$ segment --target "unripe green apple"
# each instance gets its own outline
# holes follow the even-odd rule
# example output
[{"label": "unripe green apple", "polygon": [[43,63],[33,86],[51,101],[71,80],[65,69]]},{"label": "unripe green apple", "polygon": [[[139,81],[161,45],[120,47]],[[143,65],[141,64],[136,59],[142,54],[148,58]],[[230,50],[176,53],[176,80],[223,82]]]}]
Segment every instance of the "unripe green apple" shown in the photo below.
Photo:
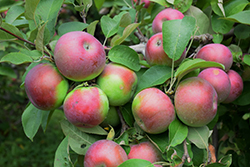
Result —
[{"label": "unripe green apple", "polygon": [[119,125],[120,123],[120,118],[118,113],[115,107],[114,106],[110,106],[109,109],[108,114],[104,121],[100,124],[100,126],[105,127],[109,126],[110,125],[113,127],[115,127]]},{"label": "unripe green apple", "polygon": [[115,106],[120,106],[126,104],[132,97],[135,91],[137,84],[137,76],[134,71],[122,65],[114,63],[110,63],[105,66],[105,67],[103,71],[99,77],[97,79],[97,83],[107,96],[109,100],[110,105]]},{"label": "unripe green apple", "polygon": [[93,36],[85,32],[81,31],[72,31],[74,32],[69,32],[61,36],[57,42],[54,51],[54,56],[55,62],[60,72],[67,78],[74,81],[85,81],[93,79],[99,75],[105,67],[106,57],[105,53],[104,48],[100,42]]},{"label": "unripe green apple", "polygon": [[57,108],[62,105],[64,99],[67,93],[68,89],[68,81],[62,76],[54,65],[47,63],[42,63],[38,65],[37,65],[30,70],[27,74],[25,80],[25,90],[28,97],[32,104],[39,109],[44,110],[52,110]]},{"label": "unripe green apple", "polygon": [[88,128],[96,126],[100,124],[106,117],[108,113],[109,107],[109,103],[107,97],[102,90],[96,87],[81,87],[73,90],[67,95],[64,101],[63,107],[65,115],[69,122],[78,127],[83,127]]},{"label": "unripe green apple", "polygon": [[104,140],[99,140],[92,144],[87,151],[84,158],[84,167],[117,167],[121,164],[128,159],[127,155],[123,148],[118,144],[113,141],[102,139]]},{"label": "unripe green apple", "polygon": [[160,90],[156,88],[146,88],[138,93],[134,98],[132,104],[132,112],[136,122],[142,130],[143,130],[148,133],[153,134],[158,134],[163,132],[166,131],[170,123],[175,119],[175,115],[174,106],[172,103],[171,99],[164,93]]},{"label": "unripe green apple", "polygon": [[184,80],[179,84],[176,90],[174,98],[174,102],[176,110],[176,112],[180,120],[185,124],[192,127],[201,127],[208,124],[208,123],[212,121],[215,116],[217,112],[217,99],[218,97],[216,91],[212,85],[209,82],[202,78],[196,77],[192,77]]}]

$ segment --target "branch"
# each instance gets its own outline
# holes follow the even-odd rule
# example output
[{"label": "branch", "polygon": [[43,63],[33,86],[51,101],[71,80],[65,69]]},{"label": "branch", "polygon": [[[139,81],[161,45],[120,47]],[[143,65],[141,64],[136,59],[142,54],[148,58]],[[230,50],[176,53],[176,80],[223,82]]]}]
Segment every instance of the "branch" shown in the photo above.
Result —
[{"label": "branch", "polygon": [[186,159],[189,164],[191,161],[191,159],[188,153],[187,145],[186,138],[183,143],[184,153],[182,157],[182,163],[178,165],[178,167],[182,167],[185,161]]},{"label": "branch", "polygon": [[[0,27],[0,30],[2,30],[11,35],[22,41],[27,43],[35,47],[36,45],[33,43],[23,38],[18,36],[7,30],[2,27]],[[50,53],[49,53],[46,51],[44,51],[45,54],[49,56],[51,56]]]}]

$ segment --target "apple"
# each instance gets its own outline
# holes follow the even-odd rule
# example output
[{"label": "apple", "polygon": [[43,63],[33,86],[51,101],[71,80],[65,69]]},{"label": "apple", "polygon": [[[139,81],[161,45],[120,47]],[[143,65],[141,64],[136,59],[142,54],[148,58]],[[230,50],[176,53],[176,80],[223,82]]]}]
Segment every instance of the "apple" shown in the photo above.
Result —
[{"label": "apple", "polygon": [[217,99],[218,97],[216,91],[212,85],[209,82],[202,78],[198,77],[190,77],[180,82],[180,83],[177,87],[174,98],[174,102],[177,116],[178,116],[181,121],[185,124],[192,127],[201,127],[208,124],[208,123],[212,121],[215,116],[217,112]]},{"label": "apple", "polygon": [[105,67],[106,57],[105,53],[104,48],[100,42],[93,36],[85,32],[79,31],[72,31],[74,32],[69,32],[61,36],[57,42],[54,51],[54,57],[56,65],[61,73],[67,78],[77,82],[81,81],[85,81],[93,79],[99,75]]},{"label": "apple", "polygon": [[116,167],[128,159],[128,157],[126,153],[122,147],[114,141],[103,139],[104,140],[99,140],[92,144],[88,149],[85,155],[84,160],[84,167]]},{"label": "apple", "polygon": [[196,58],[200,58],[207,61],[211,61],[223,64],[225,67],[225,71],[228,71],[231,67],[233,63],[233,57],[231,51],[225,45],[221,44],[216,44],[212,43],[214,44],[208,44],[202,47],[198,52],[196,56]]},{"label": "apple", "polygon": [[198,77],[202,78],[208,81],[215,89],[217,93],[218,97],[218,103],[220,103],[225,100],[228,96],[230,92],[231,86],[230,80],[227,73],[221,69],[212,67],[210,68],[205,69],[199,73]]},{"label": "apple", "polygon": [[243,89],[243,81],[241,77],[237,72],[233,70],[229,70],[227,73],[229,77],[231,85],[231,87],[229,95],[223,102],[224,103],[230,103],[237,99],[242,93]]},{"label": "apple", "polygon": [[143,130],[148,133],[153,134],[158,134],[163,132],[166,131],[169,125],[175,118],[175,111],[172,102],[168,96],[159,89],[157,88],[146,88],[138,93],[134,98],[132,104],[132,112],[136,122],[142,130]]},{"label": "apple", "polygon": [[28,97],[32,104],[37,108],[43,110],[52,110],[57,108],[62,105],[63,102],[68,90],[69,84],[68,86],[68,81],[62,76],[54,65],[47,63],[41,63],[32,68],[27,74],[25,80],[25,90]]},{"label": "apple", "polygon": [[[144,3],[144,7],[143,5],[144,8],[148,8],[151,2],[149,1],[151,0],[141,0],[141,4]],[[137,5],[139,0],[134,0],[135,3],[136,1]]]},{"label": "apple", "polygon": [[[150,66],[157,65],[166,65],[170,67],[172,66],[172,60],[165,52],[163,48],[163,42],[162,33],[156,33],[158,34],[154,34],[148,41],[145,48],[145,58],[148,63]],[[186,51],[184,50],[180,58],[174,62],[174,65],[175,67],[179,65],[185,57]]]},{"label": "apple", "polygon": [[152,23],[152,27],[153,33],[163,32],[162,31],[162,25],[164,21],[171,20],[182,19],[184,16],[181,12],[175,9],[171,8],[167,8],[163,10],[157,14]]},{"label": "apple", "polygon": [[109,109],[108,114],[104,121],[100,124],[100,126],[105,127],[109,126],[110,124],[113,128],[114,127],[118,126],[121,122],[120,123],[120,118],[118,113],[115,107],[114,106],[110,106]]},{"label": "apple", "polygon": [[[128,159],[143,159],[151,162],[152,163],[162,160],[161,153],[152,143],[148,141],[145,141],[138,144],[134,144],[130,146],[130,151],[128,155]],[[155,165],[153,166],[160,167],[161,167],[161,165]]]},{"label": "apple", "polygon": [[132,70],[122,65],[114,63],[110,63],[105,66],[105,67],[103,71],[99,77],[97,79],[97,83],[107,96],[109,100],[110,105],[113,106],[120,106],[126,104],[132,97],[134,93],[137,86],[137,77],[136,73]]},{"label": "apple", "polygon": [[109,106],[108,98],[107,97],[102,90],[96,87],[79,87],[77,88],[76,88],[70,92],[68,94],[65,98],[63,105],[64,113],[68,121],[72,123],[74,125],[78,127],[90,128],[98,125],[103,122],[107,115],[108,114]]}]

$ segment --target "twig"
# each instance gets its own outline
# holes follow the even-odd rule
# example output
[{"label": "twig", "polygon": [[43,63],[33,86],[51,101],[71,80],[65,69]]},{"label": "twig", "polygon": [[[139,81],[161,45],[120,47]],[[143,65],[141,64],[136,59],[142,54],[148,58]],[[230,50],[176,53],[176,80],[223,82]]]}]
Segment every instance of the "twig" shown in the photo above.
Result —
[{"label": "twig", "polygon": [[182,163],[178,165],[178,167],[182,167],[186,159],[189,164],[191,161],[191,159],[188,153],[187,144],[186,140],[185,139],[183,143],[184,153],[182,157]]},{"label": "twig", "polygon": [[122,126],[121,130],[121,134],[127,130],[128,128],[129,130],[129,127],[125,121],[121,113],[119,106],[117,107],[116,108],[116,109],[118,113]]}]

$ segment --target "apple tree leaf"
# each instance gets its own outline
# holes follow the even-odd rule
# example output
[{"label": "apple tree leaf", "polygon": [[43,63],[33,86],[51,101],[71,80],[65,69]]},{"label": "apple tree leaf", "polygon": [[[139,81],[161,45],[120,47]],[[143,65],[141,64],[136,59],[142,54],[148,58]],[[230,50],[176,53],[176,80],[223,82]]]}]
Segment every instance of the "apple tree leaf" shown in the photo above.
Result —
[{"label": "apple tree leaf", "polygon": [[169,136],[167,131],[159,134],[147,134],[147,136],[152,143],[163,153],[164,153],[166,149],[169,145]]},{"label": "apple tree leaf", "polygon": [[1,63],[0,66],[0,75],[7,76],[13,78],[17,78],[17,74],[15,73],[14,69],[8,66],[3,66]]},{"label": "apple tree leaf", "polygon": [[131,159],[127,160],[118,166],[119,167],[129,167],[133,166],[140,167],[154,167],[154,165],[150,162],[146,160],[140,159]]},{"label": "apple tree leaf", "polygon": [[38,5],[40,1],[41,0],[26,0],[25,3],[25,16],[27,20],[35,20],[35,12]]},{"label": "apple tree leaf", "polygon": [[5,22],[11,24],[21,15],[23,14],[25,10],[23,6],[15,5],[11,7],[8,11],[8,13],[5,18]]},{"label": "apple tree leaf", "polygon": [[226,16],[230,16],[240,12],[243,11],[245,7],[249,4],[249,1],[247,0],[230,0],[232,1],[228,1],[224,6],[224,8]]},{"label": "apple tree leaf", "polygon": [[183,124],[177,119],[175,119],[169,126],[169,144],[170,146],[175,147],[175,146],[180,144],[184,141],[188,134],[188,127]]},{"label": "apple tree leaf", "polygon": [[208,139],[210,135],[210,132],[208,127],[206,126],[202,126],[204,127],[199,127],[193,128],[195,127],[189,127],[188,130],[188,134],[187,138],[199,148],[202,149],[207,149],[208,145]]},{"label": "apple tree leaf", "polygon": [[88,27],[88,24],[80,22],[72,21],[73,22],[69,22],[61,24],[58,28],[58,35],[61,36],[64,34],[65,34],[72,31],[81,31]]},{"label": "apple tree leaf", "polygon": [[29,56],[28,56],[25,54],[18,52],[14,52],[10,53],[6,55],[1,58],[0,62],[8,62],[13,64],[18,65],[26,63],[29,63],[33,61],[33,59]]},{"label": "apple tree leaf", "polygon": [[187,11],[190,7],[191,6],[193,1],[191,0],[175,0],[174,3],[175,9],[178,9],[181,13],[182,11],[182,13]]},{"label": "apple tree leaf", "polygon": [[250,21],[249,17],[250,13],[250,10],[244,10],[246,11],[242,11],[238,13],[232,15],[224,18],[223,19],[229,20],[234,22],[239,23],[250,25]]}]

